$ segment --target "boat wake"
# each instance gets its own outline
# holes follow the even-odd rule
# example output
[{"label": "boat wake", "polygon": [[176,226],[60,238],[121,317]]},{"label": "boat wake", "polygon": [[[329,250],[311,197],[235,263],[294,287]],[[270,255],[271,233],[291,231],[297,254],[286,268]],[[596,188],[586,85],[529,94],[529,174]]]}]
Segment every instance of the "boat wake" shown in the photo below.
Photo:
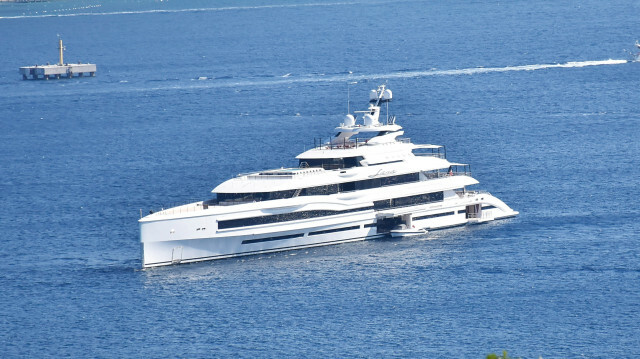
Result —
[{"label": "boat wake", "polygon": [[[560,68],[579,68],[593,66],[616,65],[628,63],[628,60],[612,59],[606,60],[584,61],[574,61],[565,63],[528,65],[497,67],[479,67],[459,69],[445,70],[430,69],[426,70],[398,71],[386,73],[370,74],[360,74],[344,73],[335,75],[321,76],[309,76],[299,77],[289,76],[278,79],[262,80],[247,80],[234,82],[228,85],[239,86],[255,86],[297,83],[332,82],[340,82],[369,80],[415,78],[433,76],[448,76],[471,75],[520,71],[531,71]],[[224,84],[218,84],[217,85],[224,86]]]},{"label": "boat wake", "polygon": [[558,68],[576,68],[592,66],[613,65],[627,63],[627,60],[608,59],[610,60],[590,61],[570,62],[559,64],[542,64],[499,67],[480,67],[463,69],[445,70],[412,71],[378,75],[369,78],[404,78],[430,76],[447,75],[469,75],[489,73],[500,72],[525,71],[531,71]]},{"label": "boat wake", "polygon": [[199,8],[173,9],[151,9],[141,10],[90,12],[83,12],[59,13],[62,11],[71,11],[91,8],[100,6],[90,6],[53,10],[49,12],[44,11],[40,13],[29,15],[0,16],[0,19],[12,19],[35,18],[58,17],[85,16],[105,16],[120,15],[143,14],[174,13],[216,12],[220,11],[249,10],[263,9],[284,8],[311,7],[349,5],[359,4],[362,2],[335,2],[333,3],[318,3],[296,4],[278,4],[270,5],[248,6],[209,7]]},{"label": "boat wake", "polygon": [[[480,75],[490,73],[502,73],[518,71],[533,71],[551,69],[582,68],[592,66],[618,65],[628,63],[628,60],[614,59],[586,61],[575,61],[563,63],[526,65],[497,67],[480,67],[446,70],[431,69],[427,70],[404,70],[385,73],[358,74],[347,71],[330,75],[318,73],[303,75],[296,75],[289,73],[278,76],[258,76],[250,78],[241,78],[230,76],[211,77],[207,76],[191,77],[188,82],[178,81],[170,85],[148,86],[132,85],[130,81],[126,87],[95,88],[91,93],[136,92],[173,91],[221,88],[261,87],[311,83],[340,83],[358,81],[418,78],[432,76],[465,76]],[[15,97],[24,96],[25,93],[2,94],[2,97]],[[69,95],[63,92],[55,92],[55,95]]]}]

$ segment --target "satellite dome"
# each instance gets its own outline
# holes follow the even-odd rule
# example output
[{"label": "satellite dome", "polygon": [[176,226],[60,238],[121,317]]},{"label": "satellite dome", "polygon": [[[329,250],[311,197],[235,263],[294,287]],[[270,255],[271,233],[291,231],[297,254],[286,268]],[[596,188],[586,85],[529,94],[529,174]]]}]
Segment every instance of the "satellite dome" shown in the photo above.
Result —
[{"label": "satellite dome", "polygon": [[364,117],[364,125],[367,126],[371,126],[376,125],[378,121],[377,121],[375,117],[369,114],[366,114]]},{"label": "satellite dome", "polygon": [[382,100],[390,101],[392,98],[392,91],[388,89],[385,89],[382,95]]},{"label": "satellite dome", "polygon": [[378,97],[378,94],[376,90],[371,90],[370,93],[370,101],[377,101]]},{"label": "satellite dome", "polygon": [[350,127],[355,125],[355,119],[353,115],[349,114],[347,114],[344,119],[344,126]]}]

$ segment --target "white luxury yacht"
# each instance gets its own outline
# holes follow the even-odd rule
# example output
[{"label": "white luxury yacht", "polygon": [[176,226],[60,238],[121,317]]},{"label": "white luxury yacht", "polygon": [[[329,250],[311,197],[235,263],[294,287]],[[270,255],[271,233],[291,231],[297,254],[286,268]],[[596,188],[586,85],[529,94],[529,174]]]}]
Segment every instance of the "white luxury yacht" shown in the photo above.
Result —
[{"label": "white luxury yacht", "polygon": [[[319,246],[386,236],[425,234],[431,230],[489,221],[514,216],[518,213],[488,192],[470,191],[465,187],[479,183],[471,176],[468,165],[448,162],[443,146],[414,144],[401,136],[405,133],[388,112],[388,103],[392,98],[392,92],[383,85],[370,93],[370,105],[366,111],[358,111],[358,119],[349,113],[337,129],[337,134],[328,142],[316,143],[313,148],[297,156],[299,167],[270,170],[238,175],[213,189],[214,199],[184,205],[152,213],[140,219],[140,237],[143,255],[143,268]],[[385,103],[387,108],[386,119],[380,119],[381,107]]]}]

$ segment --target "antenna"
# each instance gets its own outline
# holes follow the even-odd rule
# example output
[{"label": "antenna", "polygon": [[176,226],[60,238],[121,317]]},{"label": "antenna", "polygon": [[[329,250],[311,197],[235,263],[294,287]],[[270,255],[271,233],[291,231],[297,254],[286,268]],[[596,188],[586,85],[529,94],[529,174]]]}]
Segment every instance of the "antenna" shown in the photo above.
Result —
[{"label": "antenna", "polygon": [[387,101],[386,104],[386,110],[387,124],[389,124],[389,101]]},{"label": "antenna", "polygon": [[347,83],[348,95],[348,107],[347,114],[350,114],[350,85],[352,84],[356,84],[359,82],[355,81],[353,82],[349,82]]}]

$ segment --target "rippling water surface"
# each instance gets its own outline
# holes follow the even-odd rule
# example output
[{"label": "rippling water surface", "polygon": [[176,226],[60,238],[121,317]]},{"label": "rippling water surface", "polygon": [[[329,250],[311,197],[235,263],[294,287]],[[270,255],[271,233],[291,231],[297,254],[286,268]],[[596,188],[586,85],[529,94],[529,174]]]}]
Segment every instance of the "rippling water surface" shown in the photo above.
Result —
[{"label": "rippling water surface", "polygon": [[[506,349],[511,355],[525,357],[640,357],[640,289],[639,207],[630,201],[638,188],[640,64],[628,62],[626,52],[640,36],[636,22],[640,7],[635,1],[538,2],[386,1],[303,2],[241,1],[62,1],[0,5],[0,226],[2,233],[0,251],[0,350],[5,357],[284,357],[479,357]],[[206,197],[214,186],[240,172],[293,165],[295,156],[313,143],[313,137],[328,136],[346,112],[349,81],[352,109],[365,105],[369,90],[386,81],[396,96],[390,108],[415,143],[446,144],[449,160],[470,163],[480,189],[489,190],[521,213],[516,219],[431,233],[422,238],[388,239],[142,271],[137,221],[140,211]],[[17,67],[57,61],[57,33],[65,40],[65,60],[98,63],[97,77],[54,81],[21,81]]]}]

